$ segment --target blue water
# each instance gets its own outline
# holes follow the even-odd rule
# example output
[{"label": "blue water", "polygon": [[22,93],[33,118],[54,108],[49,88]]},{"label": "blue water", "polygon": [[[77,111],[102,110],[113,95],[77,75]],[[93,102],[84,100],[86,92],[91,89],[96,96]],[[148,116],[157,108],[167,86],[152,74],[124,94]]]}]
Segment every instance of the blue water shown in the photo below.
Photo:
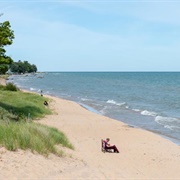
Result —
[{"label": "blue water", "polygon": [[35,75],[27,75],[29,76],[17,75],[11,76],[10,81],[12,81],[21,88],[37,92],[43,91],[44,94],[48,94],[67,99],[72,100],[93,111],[115,119],[120,120],[132,126],[149,130],[162,135],[180,145],[180,72],[104,72],[54,72],[52,73],[46,73]]}]

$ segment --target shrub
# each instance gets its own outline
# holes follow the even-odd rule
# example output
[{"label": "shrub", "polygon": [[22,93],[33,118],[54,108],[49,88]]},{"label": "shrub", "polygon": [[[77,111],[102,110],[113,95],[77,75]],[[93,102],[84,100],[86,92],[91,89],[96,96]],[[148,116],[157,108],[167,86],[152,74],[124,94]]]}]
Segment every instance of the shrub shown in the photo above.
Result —
[{"label": "shrub", "polygon": [[17,86],[12,83],[8,83],[5,87],[4,89],[10,91],[18,91],[20,89],[16,87]]},{"label": "shrub", "polygon": [[1,85],[0,86],[0,90],[4,90],[5,88],[5,86]]}]

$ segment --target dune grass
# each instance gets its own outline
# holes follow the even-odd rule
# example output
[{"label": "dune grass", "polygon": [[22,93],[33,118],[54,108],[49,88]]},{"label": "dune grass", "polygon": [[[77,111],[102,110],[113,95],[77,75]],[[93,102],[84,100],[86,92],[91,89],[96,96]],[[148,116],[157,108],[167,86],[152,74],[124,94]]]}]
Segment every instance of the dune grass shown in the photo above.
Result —
[{"label": "dune grass", "polygon": [[49,153],[53,153],[60,156],[63,155],[63,152],[57,149],[56,145],[60,144],[62,146],[73,149],[73,146],[69,142],[66,136],[55,128],[53,128],[35,123],[32,120],[37,119],[44,117],[44,116],[52,113],[50,109],[43,104],[45,100],[48,101],[50,100],[37,94],[30,93],[26,93],[21,91],[10,91],[3,87],[2,89],[0,86],[0,144],[9,150],[14,151],[18,149],[22,149],[24,150],[29,149],[33,152],[37,152],[44,155],[48,155]]},{"label": "dune grass", "polygon": [[69,142],[65,135],[61,132],[60,132],[55,128],[48,127],[43,125],[31,122],[32,123],[22,123],[24,122],[18,123],[12,122],[9,124],[1,124],[0,127],[0,144],[4,146],[7,149],[13,151],[20,149],[26,150],[29,149],[33,152],[38,152],[38,153],[43,155],[47,155],[50,153],[57,154],[55,155],[62,156],[63,152],[59,150],[56,147],[57,144],[61,144],[62,146],[67,147],[73,149],[73,147]]},{"label": "dune grass", "polygon": [[12,114],[16,115],[18,121],[24,119],[29,116],[32,118],[30,119],[41,118],[47,114],[51,114],[51,111],[47,108],[45,108],[43,103],[44,103],[45,100],[48,101],[47,98],[45,98],[36,94],[31,93],[27,93],[19,91],[12,91],[0,90],[0,107],[5,110]]}]

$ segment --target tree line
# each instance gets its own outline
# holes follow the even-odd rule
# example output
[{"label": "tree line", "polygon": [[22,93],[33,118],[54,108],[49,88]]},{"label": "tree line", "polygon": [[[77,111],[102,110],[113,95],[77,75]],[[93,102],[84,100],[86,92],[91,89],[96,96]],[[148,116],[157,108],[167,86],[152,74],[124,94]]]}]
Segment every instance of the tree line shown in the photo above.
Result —
[{"label": "tree line", "polygon": [[[13,42],[14,37],[15,39],[14,32],[11,28],[11,26],[9,21],[5,21],[5,22],[0,23],[0,74],[4,74],[9,70],[13,73],[24,73],[28,72],[28,73],[32,72],[36,72],[37,70],[37,69],[36,65],[32,64],[32,65],[27,61],[23,61],[14,62],[12,58],[11,57],[6,55],[6,52],[5,47],[12,44]],[[1,17],[3,15],[1,14],[0,14]]]},{"label": "tree line", "polygon": [[20,73],[18,74],[23,73],[28,73],[37,72],[37,68],[36,65],[32,64],[31,64],[27,61],[23,61],[23,63],[20,59],[18,62],[12,62],[12,63],[9,67],[10,71],[14,73]]}]

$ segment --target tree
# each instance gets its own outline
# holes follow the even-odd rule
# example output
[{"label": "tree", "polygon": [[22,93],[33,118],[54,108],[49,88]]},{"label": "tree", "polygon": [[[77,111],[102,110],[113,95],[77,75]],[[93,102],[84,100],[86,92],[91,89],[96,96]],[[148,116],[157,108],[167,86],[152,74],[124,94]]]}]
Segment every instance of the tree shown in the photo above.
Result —
[{"label": "tree", "polygon": [[11,73],[12,72],[18,72],[18,68],[19,68],[18,64],[15,62],[13,62],[10,66]]},{"label": "tree", "polygon": [[14,36],[14,32],[15,31],[11,30],[11,26],[9,21],[4,21],[6,22],[0,23],[0,73],[3,74],[8,70],[8,65],[12,63],[13,61],[10,57],[5,54],[6,52],[6,50],[4,48],[5,46],[10,45],[13,43]]},{"label": "tree", "polygon": [[31,68],[32,66],[32,72],[37,72],[37,68],[36,65],[32,64]]},{"label": "tree", "polygon": [[28,73],[37,72],[37,68],[36,65],[32,64],[32,65],[27,61],[23,61],[23,63],[20,59],[18,62],[13,62],[10,66],[10,71],[14,73],[20,73],[18,74],[24,73]]}]

